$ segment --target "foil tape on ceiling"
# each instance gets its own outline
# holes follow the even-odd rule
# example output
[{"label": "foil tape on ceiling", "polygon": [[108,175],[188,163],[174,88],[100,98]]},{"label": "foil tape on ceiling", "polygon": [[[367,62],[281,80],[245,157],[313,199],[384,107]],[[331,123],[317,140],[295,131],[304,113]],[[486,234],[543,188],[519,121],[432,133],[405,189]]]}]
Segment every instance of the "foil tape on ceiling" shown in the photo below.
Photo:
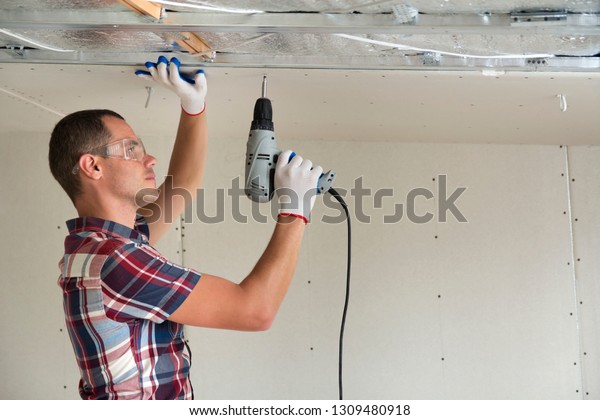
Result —
[{"label": "foil tape on ceiling", "polygon": [[95,51],[116,52],[139,51],[169,51],[175,49],[172,42],[164,39],[160,36],[151,32],[91,31],[73,31],[51,30],[36,30],[32,31],[19,31],[19,35],[21,35],[25,38],[42,42],[43,44],[57,46],[64,49],[80,51]]},{"label": "foil tape on ceiling", "polygon": [[8,10],[27,9],[31,10],[60,9],[66,9],[83,10],[111,8],[121,4],[116,0],[2,0],[1,8]]},{"label": "foil tape on ceiling", "polygon": [[[424,49],[443,50],[451,53],[489,55],[547,53],[557,55],[590,56],[599,53],[600,36],[583,36],[511,35],[499,34],[494,36],[469,34],[449,35],[434,34],[430,35],[371,35],[365,34],[361,37]],[[198,33],[215,51],[238,54],[304,55],[351,56],[377,55],[375,56],[403,54],[406,50],[366,43],[352,41],[329,34],[280,34],[272,33],[264,34],[210,33]]]},{"label": "foil tape on ceiling", "polygon": [[[547,53],[558,56],[591,57],[600,54],[600,36],[595,33],[580,36],[575,29],[571,34],[532,31],[528,33],[505,31],[501,33],[491,32],[445,33],[428,31],[424,33],[404,34],[362,34],[361,37],[391,44],[386,46],[342,38],[329,33],[291,32],[271,33],[249,32],[200,32],[196,33],[215,51],[240,56],[296,56],[351,59],[355,57],[394,57],[418,54],[414,50],[394,47],[394,45],[405,45],[417,49],[443,51],[454,54],[487,55]],[[569,1],[539,0],[516,1],[512,0],[412,0],[408,2],[396,1],[333,0],[323,1],[220,1],[178,0],[179,3],[226,8],[262,10],[276,12],[293,11],[300,17],[322,12],[354,13],[392,14],[392,6],[409,5],[423,13],[473,16],[484,12],[501,13],[537,9],[564,10],[575,13],[591,13],[600,11],[600,0],[573,0]],[[178,52],[183,48],[173,41],[181,34],[164,32],[151,28],[152,31],[136,30],[123,31],[118,28],[69,30],[59,29],[25,29],[0,32],[0,43],[7,51],[24,46],[36,49],[51,46],[68,51],[109,53]],[[35,10],[37,18],[46,10],[64,10],[67,18],[77,22],[77,16],[84,16],[87,11],[101,12],[96,16],[126,15],[139,22],[150,22],[150,18],[135,14],[116,0],[3,0],[0,9],[25,11]],[[167,16],[203,14],[201,10],[181,7],[165,6],[169,10]],[[327,18],[327,25],[336,26]],[[10,36],[9,32],[21,37]],[[162,23],[154,23],[158,28]]]},{"label": "foil tape on ceiling", "polygon": [[[568,1],[552,0],[436,0],[383,1],[347,0],[342,1],[330,0],[314,2],[297,0],[291,1],[266,1],[257,0],[253,1],[225,0],[217,1],[177,0],[178,3],[186,3],[190,5],[198,5],[234,9],[250,9],[268,12],[334,12],[347,13],[351,12],[374,13],[391,12],[393,5],[402,4],[408,4],[423,13],[508,13],[512,11],[549,9],[556,10],[562,10],[580,13],[591,13],[600,11],[600,3],[596,0],[572,0]],[[184,10],[185,8],[173,6],[166,6],[173,9]]]}]

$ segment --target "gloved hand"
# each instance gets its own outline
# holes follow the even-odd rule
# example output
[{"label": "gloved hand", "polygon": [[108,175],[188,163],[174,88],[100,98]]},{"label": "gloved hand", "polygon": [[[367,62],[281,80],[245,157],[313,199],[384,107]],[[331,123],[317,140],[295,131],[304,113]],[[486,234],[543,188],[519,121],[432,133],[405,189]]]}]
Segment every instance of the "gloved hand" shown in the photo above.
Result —
[{"label": "gloved hand", "polygon": [[303,219],[307,224],[316,198],[318,181],[323,171],[320,166],[312,167],[312,162],[309,160],[304,160],[301,156],[295,155],[290,161],[290,157],[293,152],[290,150],[280,153],[276,166],[274,182],[279,205],[279,215],[292,215]]},{"label": "gloved hand", "polygon": [[201,114],[205,108],[205,99],[207,92],[207,83],[203,70],[198,70],[193,79],[182,76],[179,71],[180,63],[178,59],[173,57],[170,62],[163,56],[160,56],[157,63],[150,62],[146,62],[145,65],[148,71],[137,70],[134,74],[147,80],[153,80],[165,86],[176,93],[180,98],[183,111],[192,116]]}]

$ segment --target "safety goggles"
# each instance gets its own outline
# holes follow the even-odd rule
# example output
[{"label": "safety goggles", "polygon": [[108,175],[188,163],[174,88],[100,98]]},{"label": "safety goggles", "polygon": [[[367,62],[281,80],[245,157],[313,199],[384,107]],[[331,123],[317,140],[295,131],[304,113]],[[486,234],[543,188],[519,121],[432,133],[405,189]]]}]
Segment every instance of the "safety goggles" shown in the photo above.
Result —
[{"label": "safety goggles", "polygon": [[[137,138],[130,139],[126,138],[124,139],[118,140],[97,148],[91,150],[87,153],[101,156],[107,158],[115,158],[125,160],[129,160],[142,161],[146,155],[146,151],[141,139]],[[72,173],[76,175],[79,170],[79,162],[72,168]]]}]

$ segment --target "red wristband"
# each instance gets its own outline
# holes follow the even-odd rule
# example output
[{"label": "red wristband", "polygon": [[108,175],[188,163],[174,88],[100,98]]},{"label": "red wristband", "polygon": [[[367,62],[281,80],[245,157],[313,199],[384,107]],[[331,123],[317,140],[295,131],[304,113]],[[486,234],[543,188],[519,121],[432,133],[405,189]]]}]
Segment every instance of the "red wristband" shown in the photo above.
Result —
[{"label": "red wristband", "polygon": [[302,215],[291,213],[279,213],[278,217],[279,216],[283,216],[286,217],[286,216],[299,218],[299,219],[303,220],[305,224],[308,224],[309,222],[307,218]]},{"label": "red wristband", "polygon": [[206,107],[206,103],[205,102],[201,111],[195,114],[188,113],[183,107],[182,105],[181,108],[182,110],[186,115],[191,116],[196,116],[200,115],[205,111]]}]

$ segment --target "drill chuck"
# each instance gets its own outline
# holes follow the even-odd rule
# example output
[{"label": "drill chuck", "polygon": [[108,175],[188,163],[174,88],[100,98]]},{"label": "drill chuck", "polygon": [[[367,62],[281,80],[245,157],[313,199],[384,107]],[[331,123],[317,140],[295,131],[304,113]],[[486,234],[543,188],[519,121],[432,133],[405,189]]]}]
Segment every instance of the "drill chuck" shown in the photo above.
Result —
[{"label": "drill chuck", "polygon": [[264,97],[257,99],[255,104],[252,124],[251,125],[251,130],[268,130],[272,132],[274,131],[274,125],[272,119],[273,112],[271,103],[269,99]]}]

